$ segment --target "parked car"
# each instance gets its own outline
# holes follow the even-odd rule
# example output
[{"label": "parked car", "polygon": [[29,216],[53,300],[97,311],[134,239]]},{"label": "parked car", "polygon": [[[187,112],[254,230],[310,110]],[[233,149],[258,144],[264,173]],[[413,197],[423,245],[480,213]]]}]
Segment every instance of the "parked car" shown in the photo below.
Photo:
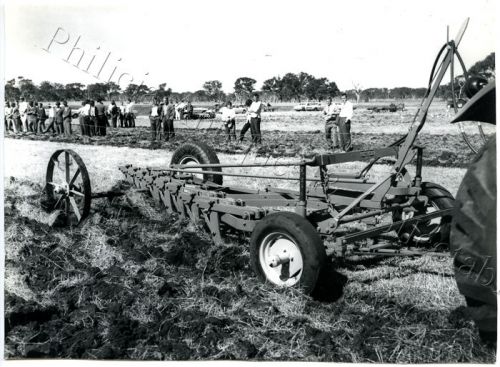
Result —
[{"label": "parked car", "polygon": [[405,107],[404,103],[402,103],[396,104],[392,103],[389,105],[382,105],[367,107],[367,110],[370,110],[374,112],[383,112],[388,111],[390,112],[405,111]]},{"label": "parked car", "polygon": [[296,111],[319,111],[323,110],[323,106],[318,102],[303,102],[298,105],[294,106],[293,110],[294,109]]},{"label": "parked car", "polygon": [[211,119],[215,118],[216,115],[214,110],[206,108],[201,107],[197,107],[193,109],[192,118],[195,119]]}]

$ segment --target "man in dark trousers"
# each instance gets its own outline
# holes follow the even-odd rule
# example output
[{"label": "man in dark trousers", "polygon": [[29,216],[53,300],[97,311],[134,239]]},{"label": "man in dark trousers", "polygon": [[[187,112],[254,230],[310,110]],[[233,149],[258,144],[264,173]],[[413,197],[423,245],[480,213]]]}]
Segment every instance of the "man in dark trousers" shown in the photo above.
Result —
[{"label": "man in dark trousers", "polygon": [[28,131],[34,132],[35,133],[37,132],[36,128],[37,124],[37,116],[38,110],[33,101],[29,101],[28,107],[26,111],[27,117]]},{"label": "man in dark trousers", "polygon": [[149,116],[151,128],[151,142],[155,142],[156,140],[160,141],[160,134],[161,128],[160,130],[161,125],[160,118],[160,108],[157,100],[155,99],[151,108]]},{"label": "man in dark trousers", "polygon": [[45,122],[47,119],[47,115],[44,107],[42,103],[39,103],[38,112],[38,116],[37,130],[39,133],[43,133],[45,130]]},{"label": "man in dark trousers", "polygon": [[69,138],[72,134],[72,130],[71,126],[72,120],[72,113],[71,109],[68,105],[67,101],[63,101],[63,109],[62,107],[63,113],[62,112],[63,122],[63,127],[64,135]]},{"label": "man in dark trousers", "polygon": [[109,111],[110,112],[111,120],[112,124],[110,125],[114,128],[118,127],[117,126],[117,121],[119,117],[119,109],[116,105],[115,101],[113,100],[111,103],[111,107]]},{"label": "man in dark trousers", "polygon": [[334,150],[340,148],[339,137],[339,131],[337,123],[337,118],[340,111],[338,106],[332,103],[332,98],[329,96],[327,106],[324,108],[323,113],[325,116],[325,137],[328,145],[331,150]]},{"label": "man in dark trousers", "polygon": [[97,134],[98,122],[96,115],[95,104],[95,103],[92,99],[90,102],[90,113],[89,111],[90,119],[90,136],[94,136]]},{"label": "man in dark trousers", "polygon": [[353,114],[353,104],[347,100],[347,96],[346,93],[341,94],[342,106],[339,114],[337,118],[337,122],[339,127],[339,137],[341,149],[345,151],[350,151],[353,149],[351,140],[351,136],[350,132],[351,128],[351,121]]},{"label": "man in dark trousers", "polygon": [[125,127],[135,127],[135,117],[133,112],[134,104],[132,100],[133,99],[128,98],[128,103],[125,108]]},{"label": "man in dark trousers", "polygon": [[167,142],[170,138],[174,139],[175,135],[173,122],[175,118],[175,106],[168,98],[164,98],[164,105],[162,111],[162,116],[163,126],[164,138]]},{"label": "man in dark trousers", "polygon": [[83,128],[83,135],[88,136],[90,136],[91,132],[91,123],[92,123],[90,114],[91,106],[90,102],[91,101],[87,100],[83,103],[83,107],[81,109]]},{"label": "man in dark trousers", "polygon": [[254,92],[254,100],[248,110],[250,118],[250,125],[253,143],[256,144],[261,144],[261,132],[260,128],[261,120],[261,114],[263,105],[259,98],[259,94]]},{"label": "man in dark trousers", "polygon": [[252,105],[252,101],[251,99],[247,99],[245,103],[246,109],[247,107],[246,121],[242,128],[240,132],[240,142],[242,142],[246,133],[250,128],[250,115],[248,111],[249,107]]},{"label": "man in dark trousers", "polygon": [[58,134],[59,135],[64,133],[63,122],[64,121],[63,116],[63,108],[61,108],[61,106],[60,102],[56,102],[55,120],[56,134]]},{"label": "man in dark trousers", "polygon": [[106,134],[107,121],[106,114],[106,109],[103,103],[101,97],[97,102],[95,109],[97,124],[96,135],[103,136],[107,135]]}]

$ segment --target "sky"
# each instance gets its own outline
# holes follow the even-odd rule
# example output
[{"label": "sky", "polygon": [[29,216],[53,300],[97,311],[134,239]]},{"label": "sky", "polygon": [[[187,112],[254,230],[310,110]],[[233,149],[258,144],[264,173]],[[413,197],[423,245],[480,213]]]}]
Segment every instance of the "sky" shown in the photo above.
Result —
[{"label": "sky", "polygon": [[442,0],[438,1],[368,0],[333,1],[321,0],[255,0],[251,2],[238,0],[126,1],[93,0],[79,1],[43,0],[33,1],[11,1],[6,2],[5,42],[6,80],[21,76],[38,83],[45,80],[62,83],[79,82],[84,84],[113,81],[124,87],[130,82],[155,87],[164,82],[176,92],[200,90],[205,81],[220,80],[225,92],[232,92],[237,77],[250,77],[257,80],[257,90],[267,78],[303,71],[336,82],[341,90],[351,89],[355,83],[363,88],[378,87],[425,87],[436,53],[446,41],[446,26],[450,25],[450,38],[454,37],[465,19],[470,16],[470,22],[459,49],[467,66],[482,59],[495,49],[497,33],[495,0]]}]

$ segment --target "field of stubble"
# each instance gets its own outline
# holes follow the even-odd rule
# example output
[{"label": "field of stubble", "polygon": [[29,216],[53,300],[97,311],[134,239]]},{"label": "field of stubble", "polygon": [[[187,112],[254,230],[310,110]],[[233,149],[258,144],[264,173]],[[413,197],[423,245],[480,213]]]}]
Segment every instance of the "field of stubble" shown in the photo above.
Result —
[{"label": "field of stubble", "polygon": [[[214,245],[202,229],[167,214],[154,204],[147,195],[134,192],[123,181],[117,166],[127,163],[155,166],[168,164],[172,150],[180,141],[150,146],[144,129],[116,129],[109,139],[96,138],[84,144],[80,136],[69,139],[29,135],[5,140],[5,326],[5,358],[68,358],[166,360],[210,360],[215,359],[409,363],[495,362],[495,352],[480,342],[478,334],[464,309],[465,303],[455,286],[450,258],[355,258],[341,263],[333,260],[318,292],[309,297],[291,289],[277,289],[258,282],[249,265],[248,238],[241,236],[228,237],[223,245]],[[51,228],[40,205],[46,165],[51,152],[60,147],[69,147],[81,154],[89,169],[94,191],[117,187],[128,192],[123,198],[94,200],[90,218],[79,228]],[[221,162],[260,161],[308,155],[326,148],[321,140],[322,121],[316,114],[277,113],[263,118],[265,139],[274,141],[245,157],[242,153],[246,146],[219,144],[217,148]],[[448,188],[454,194],[465,171],[466,160],[471,156],[456,133],[444,136],[437,132],[455,129],[430,120],[431,130],[425,136],[432,161],[422,175]],[[401,133],[395,127],[409,125],[394,114],[378,114],[353,124],[355,147],[361,148],[392,141]],[[207,137],[210,130],[198,131],[186,125],[184,139]],[[270,183],[227,178],[227,184],[243,184],[257,188]],[[381,164],[374,167],[373,179],[380,177],[391,167]],[[340,171],[360,168],[358,162],[340,166]],[[308,142],[310,152],[294,150],[298,145],[302,150]],[[316,134],[316,141],[310,135],[297,135],[303,131]],[[390,120],[390,129],[386,132],[384,123]],[[254,174],[263,174],[262,169],[254,169]],[[287,130],[297,131],[286,135]]]}]

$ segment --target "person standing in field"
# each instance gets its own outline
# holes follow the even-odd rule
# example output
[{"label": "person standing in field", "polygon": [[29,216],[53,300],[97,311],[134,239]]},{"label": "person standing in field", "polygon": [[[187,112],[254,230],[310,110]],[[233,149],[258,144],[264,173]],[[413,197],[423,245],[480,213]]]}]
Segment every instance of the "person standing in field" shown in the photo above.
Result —
[{"label": "person standing in field", "polygon": [[245,124],[243,126],[240,132],[240,140],[239,138],[240,143],[243,142],[246,133],[250,128],[250,114],[248,110],[251,105],[253,101],[251,99],[247,99],[245,103],[246,108],[247,108]]},{"label": "person standing in field", "polygon": [[193,107],[190,101],[189,100],[184,108],[184,118],[187,120],[191,120],[193,115],[193,111],[194,111]]},{"label": "person standing in field", "polygon": [[72,134],[72,129],[71,125],[72,121],[72,113],[71,109],[68,105],[67,101],[63,101],[63,106],[62,111],[63,111],[62,115],[63,119],[63,129],[64,135],[69,138]]},{"label": "person standing in field", "polygon": [[44,107],[42,103],[39,103],[38,112],[38,123],[37,130],[39,133],[43,133],[45,130],[45,122],[47,119],[47,115]]},{"label": "person standing in field", "polygon": [[184,100],[181,100],[181,102],[177,103],[175,107],[176,109],[176,120],[182,120],[184,116],[183,117],[184,111],[184,107],[185,109],[186,104]]},{"label": "person standing in field", "polygon": [[22,130],[23,132],[27,132],[28,131],[27,118],[28,120],[27,111],[28,107],[28,103],[26,102],[24,97],[22,97],[18,107],[19,109],[20,117],[22,124]]},{"label": "person standing in field", "polygon": [[91,105],[89,100],[84,101],[84,105],[81,110],[82,115],[83,127],[83,135],[85,136],[89,136],[90,138],[91,130],[91,126],[92,122],[91,117]]},{"label": "person standing in field", "polygon": [[81,106],[77,111],[78,118],[81,135],[84,136],[85,134],[84,119],[85,101],[82,101]]},{"label": "person standing in field", "polygon": [[175,107],[172,101],[165,97],[162,113],[163,128],[164,136],[165,141],[169,141],[169,139],[175,137],[174,126],[173,122],[175,118],[176,110],[175,112]]},{"label": "person standing in field", "polygon": [[117,126],[117,122],[119,115],[119,110],[114,100],[111,103],[109,110],[109,113],[111,117],[112,124],[111,124],[113,128],[116,128]]},{"label": "person standing in field", "polygon": [[126,112],[125,119],[125,123],[126,127],[135,127],[135,120],[134,116],[133,111],[134,104],[130,98],[128,100],[128,104],[126,105],[125,112]]},{"label": "person standing in field", "polygon": [[9,102],[6,102],[5,109],[5,131],[6,133],[10,131],[11,129],[12,122],[12,118],[11,113],[12,115],[12,110],[11,106]]},{"label": "person standing in field", "polygon": [[155,99],[151,108],[149,116],[151,128],[151,141],[152,143],[156,141],[157,139],[160,140],[160,125],[159,106],[157,100]]},{"label": "person standing in field", "polygon": [[126,127],[125,114],[125,107],[123,102],[122,100],[121,105],[119,108],[119,114],[120,126],[121,128]]},{"label": "person standing in field", "polygon": [[60,102],[56,102],[56,108],[55,121],[56,133],[59,135],[64,133],[64,129],[63,124],[64,120],[63,115],[64,110],[61,106]]},{"label": "person standing in field", "polygon": [[96,101],[92,100],[90,102],[90,111],[89,109],[90,115],[90,136],[94,136],[97,135],[98,127],[98,121],[96,115],[95,102]]},{"label": "person standing in field", "polygon": [[236,133],[235,120],[236,116],[235,111],[232,107],[232,103],[229,101],[227,101],[226,106],[222,108],[221,109],[222,117],[221,117],[224,124],[226,134],[226,138],[227,142],[230,142],[232,136],[236,142]]},{"label": "person standing in field", "polygon": [[48,125],[44,131],[44,133],[46,133],[50,130],[53,133],[55,133],[55,129],[54,127],[55,123],[55,119],[56,111],[55,106],[51,106],[49,103],[48,108]]},{"label": "person standing in field", "polygon": [[105,112],[106,110],[101,98],[99,98],[95,107],[95,109],[97,124],[96,135],[103,136],[107,135],[106,134],[107,120]]},{"label": "person standing in field", "polygon": [[328,99],[327,106],[324,108],[323,113],[325,116],[325,135],[328,145],[331,150],[339,149],[340,146],[339,141],[339,132],[337,122],[337,118],[339,113],[339,109],[336,105],[332,103],[332,99],[330,96]]},{"label": "person standing in field", "polygon": [[351,102],[347,100],[347,94],[343,93],[341,96],[342,106],[339,114],[337,120],[339,128],[339,138],[341,149],[344,151],[348,151],[352,150],[351,139],[351,132],[350,134],[351,126],[351,121],[353,114],[353,106]]},{"label": "person standing in field", "polygon": [[261,144],[261,132],[260,128],[261,120],[262,102],[259,99],[259,94],[254,92],[254,100],[249,108],[250,122],[250,127],[252,136],[252,140],[254,144]]},{"label": "person standing in field", "polygon": [[36,107],[34,101],[30,101],[28,107],[26,111],[28,127],[28,130],[36,133],[37,117],[37,112],[38,112]]}]

